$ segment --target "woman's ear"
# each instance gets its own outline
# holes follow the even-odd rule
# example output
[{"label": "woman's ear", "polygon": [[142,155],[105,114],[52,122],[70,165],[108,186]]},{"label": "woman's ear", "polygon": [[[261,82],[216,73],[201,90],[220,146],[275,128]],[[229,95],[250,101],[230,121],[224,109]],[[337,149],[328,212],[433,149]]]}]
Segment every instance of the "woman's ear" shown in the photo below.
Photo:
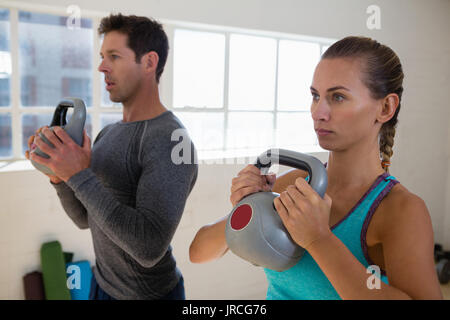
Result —
[{"label": "woman's ear", "polygon": [[380,101],[381,105],[381,107],[377,115],[377,121],[381,123],[385,123],[387,122],[394,116],[397,109],[400,101],[398,95],[394,93],[388,94],[385,98]]}]

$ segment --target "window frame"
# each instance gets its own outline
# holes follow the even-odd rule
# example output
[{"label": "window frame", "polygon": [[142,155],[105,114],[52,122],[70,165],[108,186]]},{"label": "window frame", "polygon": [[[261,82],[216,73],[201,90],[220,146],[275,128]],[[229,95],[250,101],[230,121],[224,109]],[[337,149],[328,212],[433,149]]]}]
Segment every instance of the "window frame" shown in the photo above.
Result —
[{"label": "window frame", "polygon": [[[310,111],[304,110],[295,111],[289,110],[278,110],[278,81],[280,41],[284,40],[314,42],[318,44],[320,54],[322,54],[326,48],[336,41],[336,39],[331,39],[300,35],[238,28],[221,26],[209,26],[193,23],[176,22],[176,23],[165,24],[164,27],[169,39],[169,47],[174,49],[175,30],[179,29],[191,31],[217,33],[225,36],[225,51],[223,103],[223,108],[204,108],[188,106],[186,107],[177,107],[173,106],[173,91],[167,88],[173,89],[173,54],[169,54],[168,63],[170,71],[169,73],[166,66],[165,88],[163,96],[168,105],[172,106],[171,110],[175,112],[183,112],[220,113],[224,113],[223,145],[222,152],[217,153],[219,158],[221,157],[220,153],[224,156],[230,154],[236,157],[247,156],[247,154],[239,154],[239,151],[234,151],[227,148],[228,113],[233,112],[257,112],[272,113],[273,117],[273,131],[276,132],[277,128],[278,113],[307,113]],[[229,108],[229,103],[228,99],[229,93],[229,67],[230,45],[230,38],[231,34],[235,34],[270,38],[276,40],[276,55],[274,99],[274,108],[271,110],[260,110],[244,109],[234,110]],[[325,152],[319,147],[312,147],[306,152]],[[271,140],[276,144],[276,138],[274,135]]]},{"label": "window frame", "polygon": [[[278,60],[280,40],[291,40],[315,42],[319,44],[322,54],[322,48],[328,46],[337,40],[332,39],[268,31],[245,29],[235,27],[186,22],[155,18],[163,24],[169,43],[169,48],[173,51],[175,30],[180,29],[225,34],[225,51],[223,107],[217,108],[173,107],[173,52],[169,52],[164,72],[159,85],[160,100],[173,112],[210,112],[215,113],[224,112],[224,131],[223,156],[227,154],[226,148],[227,144],[228,112],[268,112],[273,113],[274,128],[276,131],[277,116],[279,112],[288,113],[293,112],[297,113],[306,111],[277,111],[278,79]],[[257,111],[253,110],[229,110],[228,106],[229,82],[229,62],[230,34],[240,34],[252,36],[276,38],[277,44],[274,109]],[[19,11],[24,11],[62,16],[68,16],[66,8],[62,7],[38,5],[26,3],[12,3],[8,1],[0,1],[0,8],[9,10],[11,67],[10,88],[10,106],[0,107],[0,114],[10,114],[12,130],[12,158],[0,158],[0,161],[11,161],[24,160],[22,153],[22,114],[52,114],[56,106],[52,107],[39,106],[25,107],[20,105],[21,82],[19,62]],[[92,21],[93,38],[92,75],[92,106],[87,109],[91,119],[93,140],[101,129],[101,115],[111,113],[116,114],[122,112],[122,105],[102,106],[102,92],[101,87],[103,75],[97,70],[101,60],[99,54],[101,41],[97,34],[97,30],[102,18],[110,13],[91,10],[82,10],[82,17]],[[309,151],[319,152],[322,150],[307,150]],[[223,157],[219,155],[213,158]],[[276,142],[276,137],[272,140]]]}]

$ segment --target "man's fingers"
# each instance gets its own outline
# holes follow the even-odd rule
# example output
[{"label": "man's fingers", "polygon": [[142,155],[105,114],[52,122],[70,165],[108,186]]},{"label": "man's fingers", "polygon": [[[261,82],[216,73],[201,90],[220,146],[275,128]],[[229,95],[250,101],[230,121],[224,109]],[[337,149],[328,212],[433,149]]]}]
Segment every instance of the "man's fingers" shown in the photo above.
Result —
[{"label": "man's fingers", "polygon": [[52,129],[48,128],[44,128],[42,131],[42,134],[57,148],[62,145],[62,144],[61,140],[57,137]]},{"label": "man's fingers", "polygon": [[56,136],[61,140],[63,144],[69,145],[72,144],[76,144],[73,140],[68,134],[65,130],[58,126],[53,127],[53,129]]},{"label": "man's fingers", "polygon": [[29,137],[27,143],[29,149],[31,149],[31,146],[34,140],[34,137],[36,136],[33,135]]},{"label": "man's fingers", "polygon": [[83,140],[83,144],[82,148],[89,151],[91,150],[91,140],[89,136],[88,137],[87,132],[85,128],[83,132],[84,137]]},{"label": "man's fingers", "polygon": [[37,163],[47,166],[49,166],[50,162],[50,159],[45,159],[47,158],[42,157],[35,153],[30,153],[29,155],[30,159]]},{"label": "man's fingers", "polygon": [[44,141],[40,136],[36,136],[36,137],[34,140],[34,142],[40,150],[50,156],[53,152],[53,148]]}]

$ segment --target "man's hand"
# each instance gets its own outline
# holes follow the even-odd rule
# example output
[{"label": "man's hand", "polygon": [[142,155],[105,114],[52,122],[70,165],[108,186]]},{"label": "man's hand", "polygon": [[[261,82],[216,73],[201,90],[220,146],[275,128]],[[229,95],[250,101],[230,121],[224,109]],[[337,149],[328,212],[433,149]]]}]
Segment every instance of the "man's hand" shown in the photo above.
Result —
[{"label": "man's hand", "polygon": [[38,163],[47,166],[54,172],[56,177],[66,182],[74,175],[90,166],[91,154],[91,141],[85,130],[83,131],[84,137],[83,146],[81,147],[73,141],[71,137],[59,126],[56,126],[51,129],[47,127],[42,128],[42,134],[56,147],[53,148],[43,141],[38,135],[34,137],[34,142],[40,149],[43,152],[50,156],[50,158],[46,159],[34,153],[29,153],[29,158]]},{"label": "man's hand", "polygon": [[[25,151],[25,156],[28,160],[32,160],[30,158],[30,154],[36,147],[35,143],[34,145],[34,140],[37,135],[45,128],[49,126],[44,126],[35,131],[35,135],[30,136],[28,140],[28,150]],[[55,184],[57,184],[63,182],[63,180],[58,177],[54,175],[44,173],[45,175],[49,177],[50,181]]]}]

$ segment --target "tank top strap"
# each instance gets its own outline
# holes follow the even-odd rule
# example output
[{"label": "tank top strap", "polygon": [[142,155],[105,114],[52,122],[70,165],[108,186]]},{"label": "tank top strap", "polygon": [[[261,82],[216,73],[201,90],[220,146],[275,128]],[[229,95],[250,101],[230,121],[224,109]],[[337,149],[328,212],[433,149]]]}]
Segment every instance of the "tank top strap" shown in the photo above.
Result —
[{"label": "tank top strap", "polygon": [[[366,240],[367,232],[369,225],[376,210],[380,204],[382,200],[386,197],[391,190],[399,181],[393,176],[386,173],[383,176],[383,181],[380,188],[378,193],[372,203],[364,219],[363,225],[361,231],[360,239],[361,243],[361,247],[365,258],[370,266],[375,264],[370,258],[368,252],[368,248]],[[383,270],[381,270],[381,274],[386,277],[386,272]]]}]

